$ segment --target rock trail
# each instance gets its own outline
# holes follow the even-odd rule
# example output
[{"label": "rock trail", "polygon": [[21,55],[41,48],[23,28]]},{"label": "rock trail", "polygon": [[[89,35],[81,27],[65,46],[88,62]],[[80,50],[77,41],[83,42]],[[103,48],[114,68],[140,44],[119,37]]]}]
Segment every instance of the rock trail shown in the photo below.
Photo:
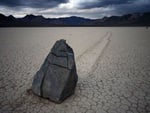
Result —
[{"label": "rock trail", "polygon": [[94,44],[92,45],[94,46],[90,47],[78,57],[77,58],[77,67],[78,73],[81,78],[87,78],[85,77],[89,76],[90,72],[92,72],[92,69],[94,68],[92,68],[95,64],[97,60],[103,52],[105,48],[108,44],[112,35],[112,33],[110,32],[106,32],[106,33],[103,37],[99,37],[101,38]]}]

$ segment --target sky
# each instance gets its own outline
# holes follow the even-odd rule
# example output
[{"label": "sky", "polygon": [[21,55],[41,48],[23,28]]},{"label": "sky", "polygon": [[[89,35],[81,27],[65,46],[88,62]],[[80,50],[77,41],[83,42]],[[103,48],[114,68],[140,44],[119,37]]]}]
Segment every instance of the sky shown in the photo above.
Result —
[{"label": "sky", "polygon": [[118,15],[122,15],[131,13],[142,12],[146,12],[150,11],[150,0],[0,0],[0,13],[7,15],[12,15],[16,17],[23,17],[28,14],[41,15],[42,15],[47,18],[54,18],[65,17],[76,16],[93,19],[102,18],[106,16]]}]

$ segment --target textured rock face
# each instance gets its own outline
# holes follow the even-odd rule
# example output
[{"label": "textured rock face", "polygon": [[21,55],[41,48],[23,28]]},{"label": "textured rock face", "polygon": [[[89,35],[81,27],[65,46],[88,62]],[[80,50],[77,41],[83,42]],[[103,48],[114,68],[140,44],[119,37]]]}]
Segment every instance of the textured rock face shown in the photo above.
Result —
[{"label": "textured rock face", "polygon": [[42,97],[47,98],[55,102],[60,103],[69,96],[74,93],[74,92],[78,78],[76,70],[76,66],[75,62],[74,53],[71,47],[68,46],[70,45],[67,45],[65,40],[62,39],[62,40],[57,41],[51,50],[40,69],[36,74],[34,77],[33,83],[32,85],[32,89],[35,94]]}]

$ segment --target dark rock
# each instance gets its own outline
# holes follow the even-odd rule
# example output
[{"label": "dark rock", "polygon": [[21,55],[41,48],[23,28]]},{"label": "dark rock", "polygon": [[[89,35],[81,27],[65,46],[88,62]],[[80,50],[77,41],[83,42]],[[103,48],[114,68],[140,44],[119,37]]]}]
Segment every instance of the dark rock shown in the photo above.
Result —
[{"label": "dark rock", "polygon": [[70,45],[67,45],[65,40],[62,39],[62,40],[57,41],[51,50],[40,69],[36,74],[34,77],[33,83],[32,85],[32,89],[35,94],[42,97],[47,98],[55,102],[60,103],[64,100],[69,96],[73,94],[75,89],[78,78],[76,70],[76,66],[75,62],[74,53],[71,47],[68,46]]}]

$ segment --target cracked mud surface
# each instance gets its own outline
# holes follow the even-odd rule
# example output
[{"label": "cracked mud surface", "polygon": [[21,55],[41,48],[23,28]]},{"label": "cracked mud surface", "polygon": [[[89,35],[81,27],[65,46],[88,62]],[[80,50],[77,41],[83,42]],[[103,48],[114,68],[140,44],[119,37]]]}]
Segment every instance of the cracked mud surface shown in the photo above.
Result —
[{"label": "cracked mud surface", "polygon": [[[79,72],[79,80],[75,92],[75,94],[70,97],[61,104],[56,104],[47,100],[34,95],[30,89],[34,75],[42,63],[46,53],[45,51],[49,51],[49,47],[47,50],[44,50],[37,45],[35,46],[31,44],[27,46],[21,46],[21,48],[17,45],[6,47],[8,42],[1,39],[1,44],[0,49],[1,53],[0,58],[0,113],[60,113],[150,113],[150,51],[150,31],[143,28],[94,28],[92,29],[103,30],[104,34],[108,31],[111,31],[112,35],[109,43],[105,48],[96,61],[95,65],[92,68],[92,72],[89,73],[89,76],[83,77]],[[36,56],[28,53],[35,53],[41,50],[41,53]],[[38,62],[33,62],[35,60]],[[80,69],[77,67],[79,71]]]}]

